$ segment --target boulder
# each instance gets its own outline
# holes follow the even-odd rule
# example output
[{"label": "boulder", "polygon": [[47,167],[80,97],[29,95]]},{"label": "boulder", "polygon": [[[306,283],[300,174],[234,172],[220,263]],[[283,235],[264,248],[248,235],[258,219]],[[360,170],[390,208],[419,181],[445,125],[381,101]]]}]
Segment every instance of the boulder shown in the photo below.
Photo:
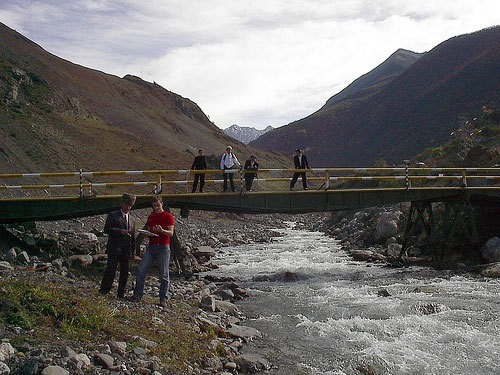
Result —
[{"label": "boulder", "polygon": [[5,271],[10,271],[14,270],[14,268],[9,262],[5,261],[0,261],[0,271],[4,270]]},{"label": "boulder", "polygon": [[481,249],[481,256],[486,260],[489,262],[500,262],[500,238],[495,236],[490,239],[485,243]]},{"label": "boulder", "polygon": [[211,258],[211,257],[215,256],[215,250],[210,246],[198,246],[196,250],[196,255],[199,257]]},{"label": "boulder", "polygon": [[248,353],[237,356],[234,360],[240,369],[241,373],[254,373],[264,371],[270,369],[271,366],[269,362],[265,359],[256,354]]},{"label": "boulder", "polygon": [[500,278],[500,263],[493,263],[481,271],[481,275],[485,276],[486,277],[496,278]]},{"label": "boulder", "polygon": [[385,213],[380,216],[377,222],[376,226],[376,230],[375,237],[377,241],[388,238],[393,237],[397,235],[398,231],[397,223],[393,214],[389,213]]},{"label": "boulder", "polygon": [[4,258],[7,262],[12,263],[16,261],[17,259],[17,254],[21,252],[22,251],[18,248],[14,247],[10,249],[9,249],[5,255],[4,254]]},{"label": "boulder", "polygon": [[9,342],[2,342],[0,345],[0,361],[4,362],[8,360],[15,355],[15,350]]},{"label": "boulder", "polygon": [[95,364],[99,366],[102,366],[106,368],[110,368],[113,366],[114,362],[114,358],[109,355],[100,353],[99,353],[95,355],[94,360]]},{"label": "boulder", "polygon": [[71,359],[76,362],[80,362],[80,361],[86,366],[88,366],[92,363],[91,362],[88,356],[84,353],[80,353],[73,357]]},{"label": "boulder", "polygon": [[122,342],[112,341],[109,344],[110,348],[113,353],[116,353],[123,356],[126,352],[127,347],[127,343],[126,342]]},{"label": "boulder", "polygon": [[201,308],[206,311],[213,312],[215,312],[216,308],[215,302],[215,298],[213,295],[209,295],[204,297],[203,296],[201,303]]},{"label": "boulder", "polygon": [[403,245],[395,243],[390,243],[387,247],[387,256],[399,256]]},{"label": "boulder", "polygon": [[47,366],[41,373],[41,375],[69,375],[69,371],[65,370],[65,369],[59,366]]},{"label": "boulder", "polygon": [[236,305],[230,302],[225,301],[215,300],[215,311],[226,313],[232,315],[237,315],[238,313],[238,309]]},{"label": "boulder", "polygon": [[23,251],[17,255],[17,260],[22,264],[28,264],[30,262],[30,258],[26,251]]},{"label": "boulder", "polygon": [[226,331],[231,337],[235,338],[239,338],[245,341],[246,342],[250,341],[252,338],[257,337],[261,337],[262,335],[260,331],[252,327],[243,326],[239,325],[233,325]]},{"label": "boulder", "polygon": [[86,267],[93,263],[93,257],[90,255],[74,255],[69,257],[68,258],[67,260],[71,267],[74,263],[77,263],[83,267]]},{"label": "boulder", "polygon": [[0,375],[6,375],[10,374],[10,369],[5,363],[1,362],[0,363]]}]

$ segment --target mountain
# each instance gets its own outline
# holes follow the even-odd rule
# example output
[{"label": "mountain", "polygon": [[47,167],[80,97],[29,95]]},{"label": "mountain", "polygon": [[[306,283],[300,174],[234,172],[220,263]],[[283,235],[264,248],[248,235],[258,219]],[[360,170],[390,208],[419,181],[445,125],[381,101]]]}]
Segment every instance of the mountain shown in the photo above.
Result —
[{"label": "mountain", "polygon": [[203,148],[215,167],[227,144],[232,144],[235,153],[243,159],[251,154],[258,154],[263,165],[286,165],[290,162],[279,153],[259,151],[235,141],[215,126],[195,103],[158,85],[130,75],[121,78],[69,62],[47,52],[41,47],[0,22],[0,171],[5,172],[25,172],[70,170],[159,169],[188,169],[198,149]]},{"label": "mountain", "polygon": [[500,27],[496,26],[473,33],[452,38],[440,44],[419,58],[393,79],[384,79],[384,75],[360,88],[352,89],[344,96],[333,97],[321,109],[307,117],[276,129],[260,137],[249,145],[264,149],[272,149],[290,154],[297,146],[305,150],[312,166],[358,166],[371,165],[378,160],[383,159],[391,164],[399,164],[429,147],[439,146],[447,141],[451,132],[459,126],[459,119],[476,117],[482,113],[484,107],[495,110],[500,105]]},{"label": "mountain", "polygon": [[329,99],[326,104],[331,105],[337,103],[346,97],[355,93],[359,96],[364,95],[368,95],[375,92],[398,76],[422,56],[422,53],[417,53],[403,49],[399,49],[381,64],[371,71],[365,74],[354,81],[348,86],[340,92]]},{"label": "mountain", "polygon": [[262,130],[257,129],[252,127],[241,127],[237,125],[233,125],[223,130],[225,134],[245,144],[248,144],[262,135],[274,129],[271,125]]}]

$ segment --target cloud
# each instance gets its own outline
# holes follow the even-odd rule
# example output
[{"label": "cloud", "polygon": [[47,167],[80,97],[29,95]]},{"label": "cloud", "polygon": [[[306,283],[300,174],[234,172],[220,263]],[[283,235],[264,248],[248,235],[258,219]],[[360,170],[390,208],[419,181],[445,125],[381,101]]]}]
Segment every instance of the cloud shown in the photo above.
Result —
[{"label": "cloud", "polygon": [[400,47],[422,52],[453,36],[495,25],[497,0],[445,0],[441,1],[425,0],[404,1],[400,0],[313,0],[255,0],[251,2],[228,0],[197,1],[193,0],[136,0],[108,1],[76,0],[65,2],[47,0],[33,1],[5,1],[0,11],[0,19],[53,53],[76,63],[121,76],[129,73],[157,83],[168,89],[196,101],[218,126],[225,127],[235,123],[244,126],[279,126],[306,116],[317,110],[330,97],[361,75],[372,69]]}]

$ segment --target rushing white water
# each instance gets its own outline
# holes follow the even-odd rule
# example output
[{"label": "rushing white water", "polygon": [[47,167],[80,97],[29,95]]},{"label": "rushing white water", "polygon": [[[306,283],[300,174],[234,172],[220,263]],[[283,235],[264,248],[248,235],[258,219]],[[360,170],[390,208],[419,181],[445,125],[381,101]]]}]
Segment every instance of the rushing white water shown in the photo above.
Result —
[{"label": "rushing white water", "polygon": [[[500,281],[418,267],[398,269],[354,261],[341,251],[335,241],[318,232],[309,232],[290,228],[273,243],[240,246],[222,249],[216,260],[220,267],[215,273],[221,276],[232,276],[251,291],[251,297],[238,305],[250,319],[245,324],[257,328],[264,334],[263,338],[254,340],[245,350],[259,353],[276,365],[268,374],[338,375],[348,374],[500,374]],[[385,289],[390,296],[378,295]]]}]

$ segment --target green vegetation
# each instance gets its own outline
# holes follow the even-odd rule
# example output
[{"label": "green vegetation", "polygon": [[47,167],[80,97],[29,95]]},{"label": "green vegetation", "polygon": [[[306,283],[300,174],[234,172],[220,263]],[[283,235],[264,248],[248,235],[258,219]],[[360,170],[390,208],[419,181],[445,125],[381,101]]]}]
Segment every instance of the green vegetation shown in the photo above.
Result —
[{"label": "green vegetation", "polygon": [[491,167],[500,162],[500,112],[497,110],[489,110],[484,108],[483,115],[467,122],[466,126],[452,133],[452,138],[442,146],[434,148],[428,148],[414,158],[415,161],[425,162],[427,166],[468,167]]},{"label": "green vegetation", "polygon": [[196,333],[189,323],[195,311],[186,304],[179,305],[174,300],[168,314],[158,315],[166,323],[159,328],[154,325],[151,316],[151,309],[141,309],[136,306],[116,305],[106,298],[96,295],[95,291],[82,289],[81,284],[77,290],[74,286],[65,286],[57,283],[34,281],[27,279],[20,279],[15,281],[0,280],[0,323],[18,326],[26,330],[34,330],[34,335],[28,339],[33,343],[53,343],[54,337],[59,337],[65,340],[74,340],[85,343],[90,347],[96,346],[106,340],[114,340],[127,341],[130,346],[139,345],[133,337],[139,337],[156,342],[158,345],[152,349],[153,354],[161,358],[171,371],[182,373],[186,362],[200,362],[204,356],[213,354],[208,348],[208,342],[211,337],[207,334]]}]

